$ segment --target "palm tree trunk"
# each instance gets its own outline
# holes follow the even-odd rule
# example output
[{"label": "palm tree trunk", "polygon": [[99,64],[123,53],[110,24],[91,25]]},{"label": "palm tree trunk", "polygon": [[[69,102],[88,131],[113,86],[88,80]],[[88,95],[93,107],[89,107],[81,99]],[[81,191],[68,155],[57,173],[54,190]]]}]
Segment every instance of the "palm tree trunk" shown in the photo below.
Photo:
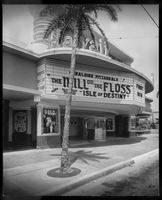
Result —
[{"label": "palm tree trunk", "polygon": [[75,72],[76,58],[76,51],[78,34],[77,30],[74,34],[74,36],[72,46],[71,63],[70,69],[69,82],[68,94],[67,96],[65,109],[64,126],[63,137],[62,144],[61,161],[61,172],[65,173],[69,171],[70,167],[69,157],[68,153],[69,139],[69,132],[70,118],[70,114],[72,98],[72,92],[74,77]]}]

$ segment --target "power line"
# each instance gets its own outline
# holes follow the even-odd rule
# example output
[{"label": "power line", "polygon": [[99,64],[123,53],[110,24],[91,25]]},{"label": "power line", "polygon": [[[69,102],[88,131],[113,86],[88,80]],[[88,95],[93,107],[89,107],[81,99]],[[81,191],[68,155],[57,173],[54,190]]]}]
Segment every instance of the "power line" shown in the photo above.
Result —
[{"label": "power line", "polygon": [[135,37],[131,36],[133,37],[129,36],[131,37],[107,37],[110,39],[138,39],[151,38],[157,38],[160,36],[133,36]]},{"label": "power line", "polygon": [[159,28],[159,27],[155,21],[147,10],[142,4],[140,4],[149,16],[157,27]]}]

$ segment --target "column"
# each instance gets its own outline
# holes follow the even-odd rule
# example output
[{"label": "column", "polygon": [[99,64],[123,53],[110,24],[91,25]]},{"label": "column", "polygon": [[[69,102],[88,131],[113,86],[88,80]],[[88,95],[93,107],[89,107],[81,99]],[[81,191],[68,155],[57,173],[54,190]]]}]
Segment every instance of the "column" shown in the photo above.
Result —
[{"label": "column", "polygon": [[26,123],[28,123],[27,130],[27,134],[31,134],[31,110],[28,110],[27,113],[28,118],[28,122]]},{"label": "column", "polygon": [[13,126],[13,110],[10,106],[9,108],[9,142],[12,142]]},{"label": "column", "polygon": [[37,136],[41,136],[43,131],[42,128],[42,105],[41,104],[37,104]]}]

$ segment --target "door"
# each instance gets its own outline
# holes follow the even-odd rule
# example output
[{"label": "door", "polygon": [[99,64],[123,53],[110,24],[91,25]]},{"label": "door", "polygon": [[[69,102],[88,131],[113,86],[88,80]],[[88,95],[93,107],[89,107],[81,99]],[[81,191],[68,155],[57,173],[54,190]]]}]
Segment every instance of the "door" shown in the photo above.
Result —
[{"label": "door", "polygon": [[79,131],[80,133],[79,129],[80,125],[79,118],[75,117],[71,117],[70,124],[70,131],[69,136],[79,136]]},{"label": "door", "polygon": [[92,118],[90,118],[85,121],[86,125],[85,123],[87,138],[89,140],[94,140],[95,138],[95,120]]},{"label": "door", "polygon": [[105,140],[106,138],[106,119],[102,118],[96,118],[95,121],[96,121],[95,132],[95,140],[99,140],[97,141],[101,140]]}]

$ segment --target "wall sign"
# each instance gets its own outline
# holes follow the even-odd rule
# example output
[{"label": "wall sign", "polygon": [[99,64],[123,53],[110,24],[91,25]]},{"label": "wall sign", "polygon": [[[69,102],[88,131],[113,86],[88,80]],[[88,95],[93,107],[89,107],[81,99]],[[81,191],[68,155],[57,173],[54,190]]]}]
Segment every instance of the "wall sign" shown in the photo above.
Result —
[{"label": "wall sign", "polygon": [[135,80],[134,83],[134,94],[135,92],[134,98],[136,99],[134,99],[136,102],[145,103],[145,88],[144,90],[145,86],[144,83],[141,82],[137,80]]}]

